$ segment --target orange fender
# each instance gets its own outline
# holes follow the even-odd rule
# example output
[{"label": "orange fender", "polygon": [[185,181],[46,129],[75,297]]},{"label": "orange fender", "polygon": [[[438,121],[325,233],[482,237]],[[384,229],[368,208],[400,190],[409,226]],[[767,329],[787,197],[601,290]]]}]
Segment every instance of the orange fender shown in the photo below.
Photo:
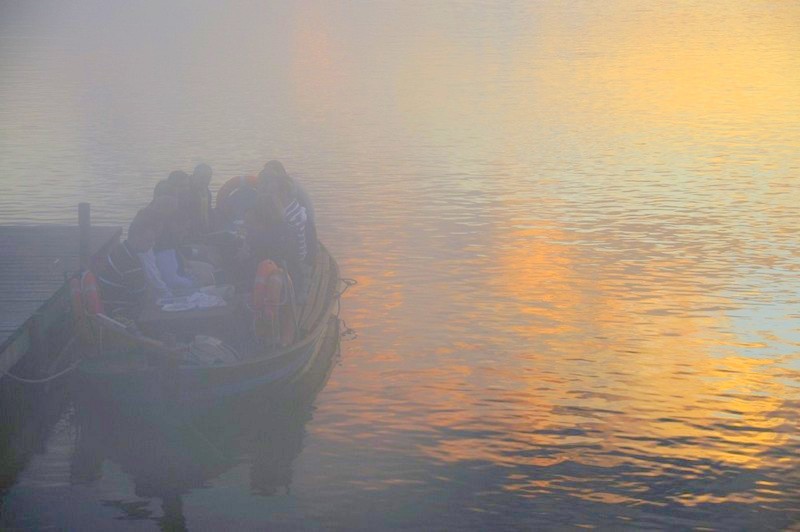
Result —
[{"label": "orange fender", "polygon": [[255,310],[263,310],[273,305],[279,304],[280,300],[280,293],[278,292],[276,298],[274,283],[270,285],[269,280],[273,273],[282,271],[272,260],[264,260],[259,264],[255,279],[251,307]]},{"label": "orange fender", "polygon": [[104,308],[95,275],[90,271],[86,271],[81,278],[81,294],[84,307],[86,311],[89,315],[104,314]]},{"label": "orange fender", "polygon": [[295,337],[294,310],[289,298],[282,303],[282,295],[285,291],[292,290],[291,281],[285,282],[283,272],[275,263],[266,259],[259,264],[255,281],[251,306],[256,312],[264,335],[271,334],[273,327],[267,327],[265,322],[275,325],[274,320],[278,320],[278,332],[281,344],[285,346],[293,342]]}]

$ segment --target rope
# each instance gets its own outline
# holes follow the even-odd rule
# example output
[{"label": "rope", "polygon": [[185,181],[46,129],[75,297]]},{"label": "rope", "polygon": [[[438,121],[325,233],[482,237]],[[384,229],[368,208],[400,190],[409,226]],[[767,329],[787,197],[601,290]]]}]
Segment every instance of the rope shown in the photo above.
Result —
[{"label": "rope", "polygon": [[348,278],[340,278],[340,281],[345,285],[343,289],[335,295],[336,298],[337,308],[334,316],[339,320],[341,329],[340,337],[346,340],[353,340],[359,337],[356,330],[349,327],[344,319],[339,316],[342,309],[341,302],[341,296],[352,286],[354,286],[359,283],[354,279]]},{"label": "rope", "polygon": [[[299,324],[296,309],[297,309],[296,296],[292,279],[287,270],[285,269],[282,273],[285,280],[285,285],[282,289],[281,296],[281,301],[278,307],[278,323],[280,320],[281,307],[289,304],[296,335],[299,328]],[[283,299],[285,293],[285,302]]]},{"label": "rope", "polygon": [[37,384],[46,383],[56,379],[64,375],[77,368],[81,361],[82,360],[78,360],[70,366],[60,372],[45,378],[39,379],[29,379],[20,377],[9,372],[5,371],[0,372],[3,376],[7,376],[19,382],[31,384]]},{"label": "rope", "polygon": [[340,321],[342,329],[339,336],[345,340],[354,340],[358,338],[358,334],[356,330],[348,326],[346,322],[343,318],[338,318]]},{"label": "rope", "polygon": [[357,280],[350,278],[340,278],[340,280],[345,286],[341,291],[336,294],[336,298],[340,298],[350,287],[358,284]]}]

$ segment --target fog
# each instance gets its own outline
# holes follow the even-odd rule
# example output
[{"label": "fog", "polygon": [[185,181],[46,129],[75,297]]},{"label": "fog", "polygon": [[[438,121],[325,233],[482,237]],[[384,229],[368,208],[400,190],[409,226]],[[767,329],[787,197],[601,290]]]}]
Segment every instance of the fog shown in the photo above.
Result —
[{"label": "fog", "polygon": [[163,420],[99,421],[68,394],[5,486],[0,527],[180,529],[541,529],[586,526],[613,528],[780,528],[798,525],[798,360],[797,297],[800,144],[800,10],[796,4],[583,2],[566,5],[523,2],[29,2],[2,1],[0,13],[0,224],[76,224],[76,203],[89,201],[96,226],[127,226],[170,172],[208,163],[213,169],[211,193],[236,176],[256,176],[268,160],[279,160],[313,200],[319,236],[345,277],[359,282],[342,297],[342,343],[313,368],[302,408],[265,408],[262,401],[213,412],[188,429]]}]

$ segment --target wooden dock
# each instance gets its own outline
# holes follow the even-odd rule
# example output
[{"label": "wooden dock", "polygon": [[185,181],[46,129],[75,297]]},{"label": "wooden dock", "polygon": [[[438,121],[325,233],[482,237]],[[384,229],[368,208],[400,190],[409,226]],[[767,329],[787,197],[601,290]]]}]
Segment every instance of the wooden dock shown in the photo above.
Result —
[{"label": "wooden dock", "polygon": [[[54,329],[63,329],[70,313],[69,296],[65,280],[80,269],[81,240],[79,226],[42,225],[38,226],[0,226],[0,317],[0,377],[13,366],[31,349],[52,349],[56,347],[51,340]],[[88,248],[85,243],[83,252],[93,256],[103,252],[120,237],[121,229],[113,227],[91,227]]]}]

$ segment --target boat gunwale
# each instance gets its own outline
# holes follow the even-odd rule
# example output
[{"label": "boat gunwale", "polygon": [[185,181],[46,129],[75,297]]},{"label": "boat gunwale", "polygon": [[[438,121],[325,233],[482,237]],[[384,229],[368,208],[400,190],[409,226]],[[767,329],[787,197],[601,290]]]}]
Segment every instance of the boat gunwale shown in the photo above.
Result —
[{"label": "boat gunwale", "polygon": [[[299,340],[272,354],[234,363],[220,364],[209,366],[178,364],[177,369],[181,371],[196,371],[203,372],[208,371],[240,368],[268,363],[283,358],[307,347],[318,339],[324,329],[328,327],[331,311],[338,297],[335,291],[337,286],[334,284],[328,289],[327,304],[313,328]],[[143,374],[159,370],[157,366],[146,365],[141,367],[129,368],[118,371],[111,371],[100,369],[87,368],[84,364],[80,364],[79,369],[82,374],[89,376],[112,375],[126,375]],[[328,272],[329,280],[338,281],[339,277],[339,269],[338,264],[324,245],[320,243],[320,252],[327,254],[330,267]]]}]

